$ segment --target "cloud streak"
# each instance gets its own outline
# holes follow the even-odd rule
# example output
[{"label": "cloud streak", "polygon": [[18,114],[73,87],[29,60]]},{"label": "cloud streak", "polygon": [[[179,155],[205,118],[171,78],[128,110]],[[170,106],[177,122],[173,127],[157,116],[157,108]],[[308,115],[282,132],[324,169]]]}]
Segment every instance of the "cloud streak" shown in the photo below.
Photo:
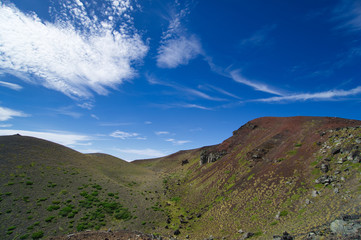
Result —
[{"label": "cloud streak", "polygon": [[110,134],[111,137],[118,138],[123,139],[121,140],[131,139],[146,140],[146,138],[145,137],[141,137],[139,133],[131,133],[117,130]]},{"label": "cloud streak", "polygon": [[24,113],[20,111],[15,110],[3,107],[0,107],[0,121],[6,121],[13,118],[14,117],[28,117],[29,115]]},{"label": "cloud streak", "polygon": [[18,91],[22,89],[22,86],[21,86],[17,84],[7,82],[1,81],[0,82],[0,86],[8,88],[14,90]]},{"label": "cloud streak", "polygon": [[338,27],[345,28],[346,28],[351,31],[360,31],[361,29],[361,5],[360,1],[354,0],[344,0],[334,9],[335,18],[343,21],[343,23]]},{"label": "cloud streak", "polygon": [[341,97],[355,96],[356,95],[361,94],[361,86],[348,90],[332,90],[323,92],[313,93],[305,93],[289,95],[284,96],[267,98],[252,100],[250,101],[257,102],[275,102],[294,101],[298,101],[319,100],[332,100]]},{"label": "cloud streak", "polygon": [[248,86],[253,88],[254,90],[268,93],[276,95],[283,95],[282,93],[274,89],[273,89],[267,85],[261,83],[257,83],[253,81],[251,81],[247,79],[242,76],[239,70],[235,70],[230,72],[230,76],[233,80],[237,82]]},{"label": "cloud streak", "polygon": [[180,85],[174,83],[164,82],[159,80],[153,76],[147,75],[146,76],[147,80],[149,84],[160,85],[172,88],[178,90],[181,94],[185,94],[186,92],[189,96],[190,95],[200,98],[213,101],[224,101],[224,99],[213,97],[201,91],[190,88]]},{"label": "cloud streak", "polygon": [[[80,0],[72,0],[65,2],[59,0],[59,10],[53,9],[55,22],[53,23],[42,20],[34,13],[30,14],[23,13],[13,5],[0,3],[0,68],[3,72],[19,76],[25,81],[41,85],[47,88],[59,91],[72,98],[76,99],[91,98],[94,92],[105,96],[110,88],[115,88],[125,80],[132,78],[137,74],[131,65],[135,62],[141,61],[148,49],[132,25],[132,20],[129,16],[132,8],[129,1],[106,1],[103,9],[89,9],[84,6],[91,6],[91,2],[85,5]],[[123,22],[119,30],[115,29],[117,22]],[[107,13],[107,16],[97,16],[101,14]]]},{"label": "cloud streak", "polygon": [[170,142],[174,144],[175,145],[182,145],[190,142],[192,141],[186,140],[177,140],[170,138],[171,139],[166,139],[167,142]]}]

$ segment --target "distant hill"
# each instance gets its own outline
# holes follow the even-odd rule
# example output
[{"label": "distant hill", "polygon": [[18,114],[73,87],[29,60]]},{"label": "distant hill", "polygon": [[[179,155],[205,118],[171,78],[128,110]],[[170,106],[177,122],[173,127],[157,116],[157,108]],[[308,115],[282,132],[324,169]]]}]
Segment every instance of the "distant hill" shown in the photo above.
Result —
[{"label": "distant hill", "polygon": [[[165,240],[175,235],[181,239],[284,239],[352,239],[361,232],[361,184],[361,121],[326,117],[289,117],[285,118],[266,117],[253,120],[233,132],[233,136],[219,144],[191,150],[181,151],[162,158],[135,161],[130,163],[105,154],[83,154],[57,144],[34,138],[18,136],[0,137],[0,200],[0,239],[31,239],[42,233],[46,236],[63,236],[67,234],[88,229],[105,231],[110,228],[114,231],[123,229],[140,231],[154,236],[161,235]],[[119,235],[103,232],[97,236],[118,239]],[[86,239],[85,235],[79,234],[75,239]]]},{"label": "distant hill", "polygon": [[0,136],[0,239],[26,239],[39,238],[66,234],[89,229],[138,229],[144,231],[151,228],[158,221],[164,221],[163,213],[153,211],[152,207],[158,200],[158,194],[154,193],[161,190],[162,186],[161,179],[151,171],[120,159],[104,154],[82,154],[64,146],[36,138],[14,135],[15,136]]}]

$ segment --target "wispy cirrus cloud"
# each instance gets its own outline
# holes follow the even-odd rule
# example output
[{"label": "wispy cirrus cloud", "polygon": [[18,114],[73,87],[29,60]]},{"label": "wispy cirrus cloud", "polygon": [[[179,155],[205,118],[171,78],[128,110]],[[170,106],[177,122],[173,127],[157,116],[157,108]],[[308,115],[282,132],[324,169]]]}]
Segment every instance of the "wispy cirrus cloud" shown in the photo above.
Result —
[{"label": "wispy cirrus cloud", "polygon": [[162,135],[166,135],[171,134],[167,131],[156,131],[155,134],[159,136]]},{"label": "wispy cirrus cloud", "polygon": [[7,82],[1,81],[0,82],[0,86],[8,88],[14,90],[18,91],[22,89],[22,86],[21,86],[17,84]]},{"label": "wispy cirrus cloud", "polygon": [[8,128],[14,126],[11,124],[0,124],[0,127],[4,128]]},{"label": "wispy cirrus cloud", "polygon": [[254,81],[252,81],[246,78],[241,75],[240,70],[234,70],[230,72],[230,78],[237,82],[248,86],[253,88],[254,90],[282,96],[283,94],[279,91],[267,85],[262,83],[258,83]]},{"label": "wispy cirrus cloud", "polygon": [[277,25],[273,24],[275,25],[270,25],[266,26],[252,34],[251,36],[245,39],[241,40],[240,45],[243,46],[251,46],[249,45],[258,46],[270,43],[269,42],[269,36],[271,32],[275,29],[276,29]]},{"label": "wispy cirrus cloud", "polygon": [[171,138],[165,140],[168,142],[170,142],[174,144],[175,145],[182,145],[190,142],[192,141],[186,140],[178,140]]},{"label": "wispy cirrus cloud", "polygon": [[88,1],[72,0],[62,1],[54,1],[51,13],[55,19],[53,23],[40,19],[35,13],[27,14],[22,12],[12,4],[0,3],[0,67],[1,71],[21,78],[25,81],[41,85],[47,88],[59,91],[72,98],[77,99],[91,98],[94,92],[105,96],[110,88],[115,88],[125,80],[135,77],[136,72],[132,66],[134,62],[142,60],[148,50],[148,46],[144,43],[134,27],[130,16],[133,9],[130,0],[111,0],[103,2],[101,10],[95,3]]},{"label": "wispy cirrus cloud", "polygon": [[233,98],[240,99],[240,97],[236,96],[236,95],[229,92],[223,89],[212,85],[206,84],[207,85],[202,85],[198,86],[200,89],[211,90],[218,92],[222,94]]},{"label": "wispy cirrus cloud", "polygon": [[349,30],[350,31],[360,31],[361,29],[361,2],[357,0],[342,0],[336,7],[334,10],[334,18],[342,21],[339,25],[340,28],[344,28]]},{"label": "wispy cirrus cloud", "polygon": [[117,130],[115,131],[114,132],[110,134],[110,136],[115,138],[119,138],[123,140],[127,139],[131,139],[146,140],[146,137],[141,137],[139,133],[134,133],[126,132]]},{"label": "wispy cirrus cloud", "polygon": [[24,113],[20,111],[14,110],[9,108],[1,107],[0,105],[0,121],[6,121],[13,118],[14,117],[28,117],[29,115]]},{"label": "wispy cirrus cloud", "polygon": [[167,82],[162,81],[153,76],[149,75],[146,75],[146,76],[148,83],[155,85],[160,85],[172,88],[177,90],[180,94],[184,95],[193,96],[204,99],[214,101],[224,101],[224,99],[219,98],[211,96],[205,93],[198,90],[183,86],[175,83]]},{"label": "wispy cirrus cloud", "polygon": [[311,100],[318,101],[333,100],[337,99],[341,97],[346,97],[353,96],[361,94],[361,86],[348,90],[332,90],[323,92],[313,93],[305,93],[288,95],[276,97],[265,98],[261,99],[252,100],[250,101],[259,102],[277,102],[298,101],[307,101]]},{"label": "wispy cirrus cloud", "polygon": [[[175,68],[181,65],[187,65],[191,60],[195,58],[203,52],[200,40],[195,34],[190,34],[182,24],[183,19],[186,18],[189,13],[189,7],[186,6],[175,14],[173,13],[169,18],[169,25],[167,31],[163,32],[163,35],[158,49],[157,62],[157,66],[161,68]],[[180,5],[178,2],[178,7]]]},{"label": "wispy cirrus cloud", "polygon": [[0,129],[0,135],[10,135],[19,134],[25,136],[30,136],[40,138],[67,146],[74,145],[90,145],[92,144],[88,142],[94,139],[93,138],[89,136],[85,135],[67,132],[59,131],[31,131],[23,130],[7,129],[3,129],[5,130]]}]

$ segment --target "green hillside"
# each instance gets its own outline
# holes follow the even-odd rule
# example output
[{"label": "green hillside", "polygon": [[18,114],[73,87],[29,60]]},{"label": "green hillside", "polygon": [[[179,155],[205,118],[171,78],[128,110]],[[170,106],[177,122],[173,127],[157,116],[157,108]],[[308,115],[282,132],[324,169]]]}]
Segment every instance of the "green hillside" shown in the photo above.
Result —
[{"label": "green hillside", "polygon": [[144,231],[164,220],[162,213],[153,211],[152,207],[159,201],[157,191],[161,191],[161,180],[151,171],[108,155],[102,154],[89,154],[85,155],[60,145],[34,138],[16,135],[0,137],[0,205],[0,239],[29,239],[43,236],[62,235],[88,229],[138,229]]}]

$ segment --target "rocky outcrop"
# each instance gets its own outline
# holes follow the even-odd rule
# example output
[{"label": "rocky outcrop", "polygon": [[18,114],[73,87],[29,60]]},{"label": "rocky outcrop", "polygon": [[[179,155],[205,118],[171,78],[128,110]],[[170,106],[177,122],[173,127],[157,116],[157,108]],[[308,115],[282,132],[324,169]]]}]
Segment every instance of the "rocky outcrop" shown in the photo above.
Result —
[{"label": "rocky outcrop", "polygon": [[278,236],[278,235],[273,236],[273,240],[293,240],[293,238],[288,232],[284,232],[282,236]]},{"label": "rocky outcrop", "polygon": [[206,164],[207,163],[211,163],[216,161],[221,158],[228,153],[226,151],[212,152],[208,152],[207,150],[203,150],[201,153],[200,158],[200,165]]},{"label": "rocky outcrop", "polygon": [[189,160],[187,159],[183,160],[182,160],[181,164],[182,166],[189,163]]}]

